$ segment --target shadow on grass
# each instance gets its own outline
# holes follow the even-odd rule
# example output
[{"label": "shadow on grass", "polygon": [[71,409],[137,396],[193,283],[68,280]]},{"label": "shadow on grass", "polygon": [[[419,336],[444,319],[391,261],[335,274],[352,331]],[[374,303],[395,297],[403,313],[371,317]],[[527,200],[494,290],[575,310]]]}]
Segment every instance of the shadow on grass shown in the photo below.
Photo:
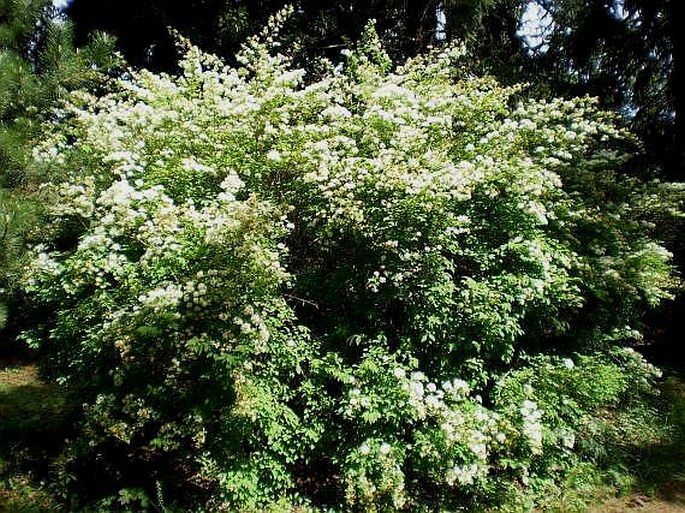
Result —
[{"label": "shadow on grass", "polygon": [[0,513],[60,511],[59,504],[46,489],[44,483],[48,481],[54,459],[64,446],[64,440],[67,435],[67,410],[65,398],[59,389],[41,382],[34,365],[15,365],[0,368]]},{"label": "shadow on grass", "polygon": [[662,500],[683,506],[685,509],[685,374],[682,370],[678,372],[673,372],[664,380],[660,402],[660,406],[666,414],[665,422],[672,427],[668,437],[660,443],[644,448],[637,454],[637,463],[635,468],[637,481],[636,485],[637,491],[658,497]]},{"label": "shadow on grass", "polygon": [[[659,387],[661,394],[649,400],[627,406],[625,411],[616,413],[609,418],[610,422],[606,424],[605,443],[595,456],[596,460],[574,468],[561,484],[550,487],[548,495],[535,498],[538,508],[533,510],[538,513],[547,512],[572,513],[623,513],[629,511],[644,513],[685,513],[685,371],[671,369],[666,375]],[[513,511],[531,511],[524,509],[517,509]]]}]

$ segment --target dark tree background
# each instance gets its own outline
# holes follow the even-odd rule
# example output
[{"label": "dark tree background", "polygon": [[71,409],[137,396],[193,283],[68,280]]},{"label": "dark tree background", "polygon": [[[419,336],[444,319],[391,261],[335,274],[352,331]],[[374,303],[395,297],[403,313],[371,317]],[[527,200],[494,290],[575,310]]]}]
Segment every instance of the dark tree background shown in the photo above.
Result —
[{"label": "dark tree background", "polygon": [[[168,28],[173,27],[205,50],[230,59],[245,39],[263,27],[270,16],[289,3],[281,0],[259,0],[247,2],[239,0],[103,0],[96,2],[88,0],[73,0],[66,12],[75,23],[77,42],[84,42],[91,31],[97,29],[109,32],[116,36],[126,59],[133,65],[145,66],[157,70],[173,71],[178,55]],[[390,0],[320,2],[312,0],[300,0],[292,3],[295,12],[285,35],[286,40],[296,42],[305,56],[324,55],[336,56],[343,47],[355,41],[368,20],[373,18],[390,51],[397,56],[416,53],[432,41],[436,30],[436,15],[439,3],[413,0],[394,1]]]},{"label": "dark tree background", "polygon": [[549,14],[555,25],[547,41],[549,47],[546,52],[532,52],[529,67],[549,82],[552,91],[556,94],[598,96],[606,108],[621,111],[630,127],[646,144],[647,164],[657,168],[668,177],[673,179],[682,177],[685,136],[683,128],[685,86],[682,82],[683,52],[682,30],[678,28],[675,0],[536,0]]}]

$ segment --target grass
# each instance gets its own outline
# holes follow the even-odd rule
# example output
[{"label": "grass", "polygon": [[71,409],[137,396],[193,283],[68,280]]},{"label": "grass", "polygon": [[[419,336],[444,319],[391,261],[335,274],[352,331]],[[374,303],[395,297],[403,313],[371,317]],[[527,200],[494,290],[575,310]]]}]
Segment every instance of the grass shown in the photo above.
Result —
[{"label": "grass", "polygon": [[649,446],[643,450],[639,460],[635,466],[635,473],[637,480],[636,491],[644,493],[647,498],[654,498],[679,506],[685,512],[685,375],[671,375],[665,382],[662,388],[661,406],[667,413],[665,421],[672,426],[671,435],[660,443]]},{"label": "grass", "polygon": [[35,366],[15,363],[0,362],[0,513],[21,512],[32,513],[61,511],[60,504],[51,493],[48,485],[54,460],[61,450],[67,431],[65,399],[58,389],[41,382]]}]

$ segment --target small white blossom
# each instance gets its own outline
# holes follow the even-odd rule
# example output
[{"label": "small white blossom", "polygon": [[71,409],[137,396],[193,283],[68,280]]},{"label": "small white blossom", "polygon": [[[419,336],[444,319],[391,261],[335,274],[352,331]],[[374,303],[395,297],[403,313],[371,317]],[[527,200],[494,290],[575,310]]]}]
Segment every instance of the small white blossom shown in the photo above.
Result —
[{"label": "small white blossom", "polygon": [[267,154],[267,159],[274,162],[279,162],[282,160],[282,156],[280,152],[276,150],[270,150]]}]

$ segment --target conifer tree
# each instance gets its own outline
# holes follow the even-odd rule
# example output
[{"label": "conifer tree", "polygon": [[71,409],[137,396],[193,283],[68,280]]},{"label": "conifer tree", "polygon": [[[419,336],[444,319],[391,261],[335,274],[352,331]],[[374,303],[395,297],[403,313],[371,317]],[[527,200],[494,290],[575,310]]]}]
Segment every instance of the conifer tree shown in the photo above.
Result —
[{"label": "conifer tree", "polygon": [[372,1],[346,0],[323,2],[315,0],[255,0],[248,2],[237,0],[102,0],[95,2],[84,0],[72,0],[66,11],[74,23],[77,41],[84,41],[92,30],[103,30],[116,36],[120,49],[129,63],[159,71],[175,71],[179,53],[168,27],[172,27],[203,49],[230,61],[244,40],[261,29],[270,15],[289,5],[293,5],[293,13],[282,36],[289,51],[297,48],[298,64],[305,65],[322,56],[338,60],[340,51],[359,38],[362,29],[370,19],[374,19],[377,31],[388,54],[401,61],[450,35],[463,40],[475,32],[486,12],[493,7],[494,0],[379,0]]},{"label": "conifer tree", "polygon": [[7,323],[8,304],[12,302],[13,278],[22,261],[24,243],[30,229],[35,223],[35,215],[39,202],[34,193],[43,179],[31,165],[31,150],[40,136],[41,124],[52,116],[53,109],[68,92],[77,88],[96,88],[104,86],[105,70],[113,70],[117,65],[113,39],[101,34],[94,34],[89,45],[79,49],[72,44],[72,29],[49,0],[0,0],[0,329]]}]

